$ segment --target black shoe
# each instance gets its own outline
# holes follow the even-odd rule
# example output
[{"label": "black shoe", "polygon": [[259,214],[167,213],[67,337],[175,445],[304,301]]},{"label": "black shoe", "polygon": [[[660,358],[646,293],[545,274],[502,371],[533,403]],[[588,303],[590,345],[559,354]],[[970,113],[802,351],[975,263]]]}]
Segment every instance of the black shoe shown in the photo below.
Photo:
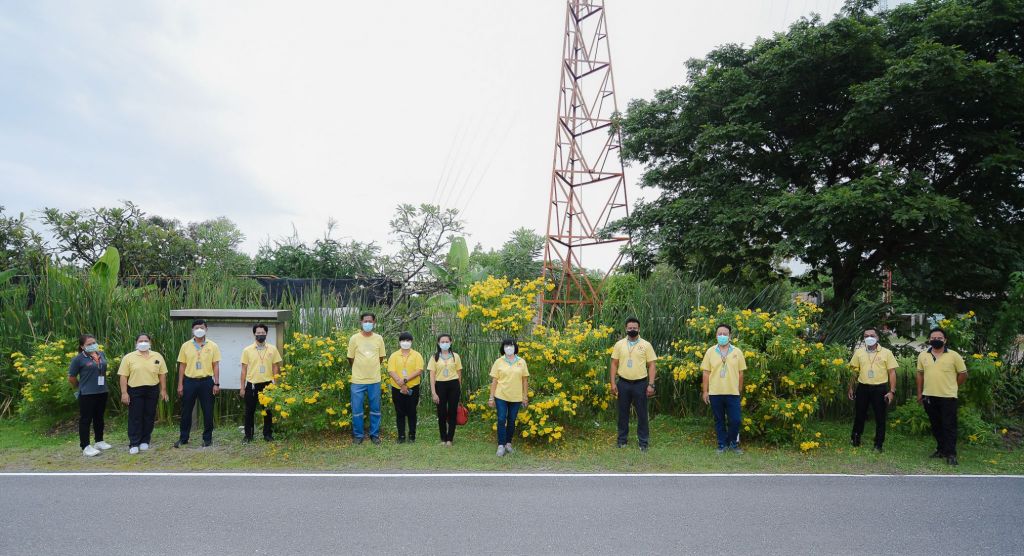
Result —
[{"label": "black shoe", "polygon": [[244,437],[242,441],[244,444],[248,444],[252,442],[254,438],[250,437]]},{"label": "black shoe", "polygon": [[362,444],[364,440],[364,438],[360,437],[353,437],[353,444],[358,445]]},{"label": "black shoe", "polygon": [[265,435],[263,438],[265,442],[270,442],[274,441],[274,439],[272,435]]},{"label": "black shoe", "polygon": [[936,451],[932,453],[929,457],[929,458],[936,459],[940,459],[946,457],[941,451],[937,450]]},{"label": "black shoe", "polygon": [[416,440],[415,437],[409,437],[408,442],[411,443],[415,443]]},{"label": "black shoe", "polygon": [[879,445],[875,445],[877,446],[874,446],[873,450],[878,453],[883,453],[883,447]]},{"label": "black shoe", "polygon": [[202,444],[202,447],[208,447],[212,446],[212,441],[206,441],[204,440]]},{"label": "black shoe", "polygon": [[174,443],[173,447],[175,448],[179,448],[189,443],[187,442],[189,441],[183,441],[179,440]]},{"label": "black shoe", "polygon": [[399,444],[404,444],[406,441],[406,439],[402,437],[398,437],[397,442]]},{"label": "black shoe", "polygon": [[956,466],[958,465],[958,461],[957,456],[953,455],[949,455],[946,460],[947,464],[952,466]]},{"label": "black shoe", "polygon": [[617,448],[625,448],[627,444],[625,443],[617,443]]},{"label": "black shoe", "polygon": [[371,437],[371,442],[375,445],[380,445],[381,443],[381,441],[379,437]]},{"label": "black shoe", "polygon": [[851,439],[851,446],[854,447],[859,447],[861,446],[861,442],[859,438],[853,438],[855,439]]},{"label": "black shoe", "polygon": [[644,445],[645,446],[640,446],[640,451],[644,453],[648,452],[648,446]]}]

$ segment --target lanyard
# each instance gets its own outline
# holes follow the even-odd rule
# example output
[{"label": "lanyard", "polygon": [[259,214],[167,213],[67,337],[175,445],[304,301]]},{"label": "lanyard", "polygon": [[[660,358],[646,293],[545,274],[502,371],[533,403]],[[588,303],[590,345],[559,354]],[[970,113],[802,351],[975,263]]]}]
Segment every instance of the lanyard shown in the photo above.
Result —
[{"label": "lanyard", "polygon": [[399,351],[399,356],[403,359],[402,370],[402,375],[407,377],[408,371],[408,364],[412,354],[411,349],[408,355],[403,355]]},{"label": "lanyard", "polygon": [[514,367],[518,362],[520,358],[517,354],[514,359],[510,362],[507,357],[503,357],[510,369]]},{"label": "lanyard", "polygon": [[259,357],[261,368],[265,368],[264,361],[269,354],[270,349],[269,346],[264,346],[262,350],[257,343],[257,345],[256,350]]},{"label": "lanyard", "polygon": [[[874,365],[877,359],[880,354],[880,349],[876,348],[873,355],[869,360],[868,370],[873,370]],[[868,351],[870,350],[865,350]]]}]

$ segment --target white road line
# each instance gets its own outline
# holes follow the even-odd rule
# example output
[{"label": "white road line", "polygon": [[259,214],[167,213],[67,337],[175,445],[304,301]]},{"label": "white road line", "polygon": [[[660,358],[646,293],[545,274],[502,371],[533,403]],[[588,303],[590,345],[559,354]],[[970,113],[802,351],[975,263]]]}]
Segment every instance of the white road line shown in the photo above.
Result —
[{"label": "white road line", "polygon": [[751,473],[512,473],[504,472],[488,473],[484,472],[466,473],[411,473],[407,472],[385,473],[331,473],[239,472],[101,472],[0,472],[0,477],[71,477],[94,476],[169,477],[269,478],[273,477],[292,478],[491,478],[698,478],[782,477],[815,478],[896,478],[929,479],[939,478],[1024,479],[1024,475],[957,475],[947,474],[925,475],[875,474]]}]

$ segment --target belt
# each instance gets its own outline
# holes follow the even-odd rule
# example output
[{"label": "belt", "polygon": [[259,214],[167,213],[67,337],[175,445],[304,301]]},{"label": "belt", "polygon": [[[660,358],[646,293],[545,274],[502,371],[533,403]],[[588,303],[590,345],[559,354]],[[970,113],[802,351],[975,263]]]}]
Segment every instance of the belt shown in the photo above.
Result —
[{"label": "belt", "polygon": [[632,380],[624,378],[620,376],[619,375],[618,379],[624,382],[631,383],[636,383],[643,382],[648,380],[646,377],[638,379]]}]

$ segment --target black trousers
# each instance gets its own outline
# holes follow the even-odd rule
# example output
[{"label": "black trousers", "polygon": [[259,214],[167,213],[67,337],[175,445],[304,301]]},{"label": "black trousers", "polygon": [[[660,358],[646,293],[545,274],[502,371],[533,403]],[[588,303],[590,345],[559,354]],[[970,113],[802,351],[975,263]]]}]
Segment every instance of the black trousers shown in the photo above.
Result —
[{"label": "black trousers", "polygon": [[192,412],[198,399],[203,413],[204,428],[202,436],[204,443],[211,443],[214,426],[213,408],[214,404],[213,385],[213,377],[207,377],[199,379],[184,377],[183,386],[182,409],[180,427],[180,440],[183,444],[188,442],[192,425]]},{"label": "black trousers", "polygon": [[409,438],[414,440],[416,436],[417,414],[417,408],[420,396],[420,384],[409,389],[410,394],[403,394],[399,388],[391,387],[391,397],[395,408],[396,416],[396,426],[399,439],[406,439],[406,427],[408,424],[408,434]]},{"label": "black trousers", "polygon": [[[263,391],[270,382],[264,382],[256,384],[246,382],[244,394],[245,407],[244,422],[244,435],[246,439],[252,439],[254,434],[255,422],[255,414],[258,407],[259,407],[258,394]],[[272,412],[270,406],[263,409],[266,414],[263,418],[262,434],[265,439],[272,437]]]},{"label": "black trousers", "polygon": [[885,439],[886,427],[887,406],[885,395],[890,391],[888,382],[876,385],[870,385],[858,383],[855,393],[855,415],[851,439],[858,443],[864,430],[869,407],[872,411],[875,423],[874,447],[882,447]]},{"label": "black trousers", "polygon": [[923,405],[929,418],[933,435],[937,443],[937,451],[944,456],[957,456],[956,444],[958,431],[958,398],[952,398],[929,396],[923,396]]},{"label": "black trousers", "polygon": [[96,443],[102,441],[104,432],[104,416],[108,398],[108,393],[105,392],[96,394],[80,395],[78,399],[80,411],[79,427],[80,445],[82,449],[90,445],[90,428],[94,430]]},{"label": "black trousers", "polygon": [[637,415],[637,432],[639,447],[648,447],[649,437],[648,398],[646,392],[648,380],[644,379],[635,382],[631,382],[618,378],[616,383],[618,391],[617,406],[618,413],[617,426],[617,443],[621,445],[627,443],[629,429],[630,407],[634,408]]},{"label": "black trousers", "polygon": [[460,380],[451,380],[449,381],[441,381],[435,382],[435,387],[439,400],[437,407],[437,414],[441,442],[453,441],[456,427],[457,408],[460,397]]},{"label": "black trousers", "polygon": [[148,385],[150,386],[128,387],[127,391],[130,401],[128,409],[128,428],[129,447],[137,447],[144,443],[151,444],[151,436],[154,426],[159,393],[159,385]]}]

